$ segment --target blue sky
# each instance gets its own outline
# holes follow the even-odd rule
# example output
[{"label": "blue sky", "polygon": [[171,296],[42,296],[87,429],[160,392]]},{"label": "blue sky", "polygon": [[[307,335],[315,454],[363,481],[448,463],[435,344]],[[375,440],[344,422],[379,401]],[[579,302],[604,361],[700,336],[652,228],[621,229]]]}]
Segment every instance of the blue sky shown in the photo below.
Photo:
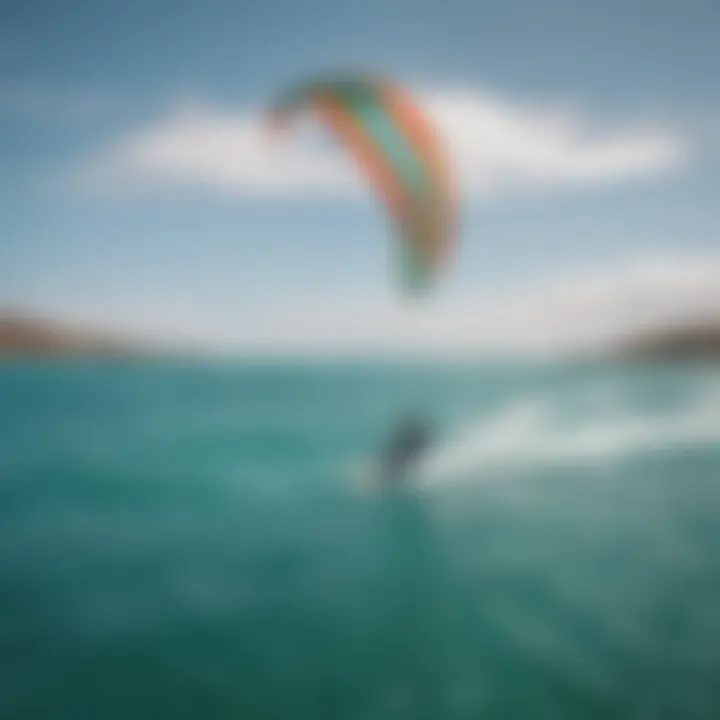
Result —
[{"label": "blue sky", "polygon": [[[511,2],[401,0],[233,2],[222,0],[36,1],[0,2],[0,187],[5,199],[0,220],[0,303],[147,335],[159,334],[239,347],[277,343],[330,345],[339,336],[351,341],[355,325],[361,342],[390,342],[402,321],[393,300],[389,233],[380,208],[360,186],[337,153],[301,156],[293,167],[255,151],[254,113],[287,85],[317,73],[361,67],[386,73],[411,85],[437,117],[463,170],[463,230],[458,258],[429,311],[440,329],[462,308],[465,315],[452,336],[438,330],[431,341],[449,344],[474,331],[474,308],[487,307],[495,296],[526,298],[529,286],[546,298],[566,281],[577,288],[577,277],[606,277],[607,292],[618,292],[618,277],[632,277],[632,293],[650,274],[653,294],[683,284],[667,277],[672,266],[684,267],[683,303],[693,287],[714,282],[705,272],[717,262],[720,220],[720,96],[716,90],[720,67],[720,5],[713,1],[619,0],[527,0]],[[274,171],[280,180],[269,191],[261,185]],[[316,175],[326,161],[330,180]],[[282,185],[295,171],[297,183]]]}]

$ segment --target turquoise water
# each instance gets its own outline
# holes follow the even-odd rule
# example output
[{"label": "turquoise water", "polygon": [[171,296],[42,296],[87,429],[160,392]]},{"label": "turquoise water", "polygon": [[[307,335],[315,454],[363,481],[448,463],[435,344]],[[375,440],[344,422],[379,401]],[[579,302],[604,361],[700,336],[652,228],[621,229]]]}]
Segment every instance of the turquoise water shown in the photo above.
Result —
[{"label": "turquoise water", "polygon": [[[718,718],[720,710],[720,371],[666,367],[456,366],[259,363],[251,364],[5,364],[0,376],[0,718],[64,720],[146,718]],[[364,468],[401,411],[419,409],[435,421],[440,438],[411,491],[387,494],[360,484]]]}]

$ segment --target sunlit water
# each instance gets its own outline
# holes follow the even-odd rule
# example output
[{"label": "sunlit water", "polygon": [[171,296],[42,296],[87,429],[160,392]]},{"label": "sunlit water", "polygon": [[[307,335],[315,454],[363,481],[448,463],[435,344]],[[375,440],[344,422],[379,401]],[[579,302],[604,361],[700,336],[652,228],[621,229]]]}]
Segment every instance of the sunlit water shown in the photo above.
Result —
[{"label": "sunlit water", "polygon": [[[438,366],[286,364],[6,364],[0,378],[0,717],[63,720],[262,718],[719,718],[720,700],[720,371],[664,367]],[[415,490],[387,493],[358,482],[358,470],[370,463],[399,415],[408,410],[422,411],[437,427],[438,442],[419,470]]]}]

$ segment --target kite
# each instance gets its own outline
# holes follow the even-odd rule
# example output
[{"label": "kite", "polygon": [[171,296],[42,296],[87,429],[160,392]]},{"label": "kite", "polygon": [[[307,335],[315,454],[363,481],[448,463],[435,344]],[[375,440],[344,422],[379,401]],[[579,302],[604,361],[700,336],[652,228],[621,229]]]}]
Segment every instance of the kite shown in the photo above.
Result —
[{"label": "kite", "polygon": [[302,113],[310,112],[330,130],[356,162],[365,178],[386,207],[398,240],[401,286],[412,295],[422,294],[433,285],[437,275],[447,264],[454,248],[456,229],[456,206],[454,186],[448,160],[432,121],[405,89],[384,79],[365,76],[319,80],[291,88],[270,110],[270,122],[275,131],[282,132]]}]

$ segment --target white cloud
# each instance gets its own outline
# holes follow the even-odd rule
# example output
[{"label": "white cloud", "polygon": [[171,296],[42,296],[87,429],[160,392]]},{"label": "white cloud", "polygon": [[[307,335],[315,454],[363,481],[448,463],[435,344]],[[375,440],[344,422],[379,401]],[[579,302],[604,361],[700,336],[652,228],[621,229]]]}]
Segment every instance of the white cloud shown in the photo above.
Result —
[{"label": "white cloud", "polygon": [[222,112],[205,107],[195,106],[177,110],[153,124],[117,140],[112,147],[92,164],[86,177],[94,187],[99,183],[101,188],[126,190],[132,188],[192,186],[251,196],[346,193],[355,189],[356,181],[345,158],[304,142],[279,141],[271,137],[261,118],[250,114]]},{"label": "white cloud", "polygon": [[102,327],[110,323],[128,335],[220,351],[334,354],[417,351],[423,354],[468,354],[492,352],[553,353],[560,351],[599,348],[640,331],[708,317],[720,318],[720,256],[640,258],[618,267],[578,272],[544,280],[534,286],[482,295],[474,294],[436,295],[421,303],[405,302],[385,292],[363,297],[300,297],[286,304],[262,307],[257,305],[214,308],[199,306],[195,297],[136,296],[134,309],[119,300],[115,307],[93,308],[82,302],[64,312],[64,317]]},{"label": "white cloud", "polygon": [[[582,114],[574,110],[526,106],[475,91],[419,92],[418,97],[436,123],[454,161],[464,193],[477,197],[556,186],[580,187],[669,172],[682,164],[689,150],[685,138],[667,129],[645,126],[628,129],[594,130]],[[92,187],[120,189],[156,187],[199,186],[242,195],[349,194],[360,188],[355,170],[343,153],[312,141],[304,133],[279,142],[271,139],[263,126],[260,115],[251,112],[231,111],[199,105],[170,111],[166,115],[117,139],[91,162],[90,176]]]},{"label": "white cloud", "polygon": [[649,127],[605,131],[593,130],[591,124],[578,111],[517,105],[492,96],[469,92],[429,94],[424,102],[446,139],[463,184],[472,192],[483,194],[560,185],[569,187],[600,184],[642,176],[660,174],[676,168],[683,162],[688,151],[686,141],[677,134],[668,130]]},{"label": "white cloud", "polygon": [[431,298],[427,303],[402,303],[394,300],[323,303],[313,306],[298,304],[272,316],[263,316],[261,324],[248,323],[245,337],[227,338],[234,347],[267,347],[334,351],[374,349],[387,350],[414,350],[437,353],[500,351],[544,352],[604,348],[626,336],[687,321],[720,316],[720,258],[715,258],[640,258],[621,267],[565,275],[528,288],[489,295],[461,295]]}]

